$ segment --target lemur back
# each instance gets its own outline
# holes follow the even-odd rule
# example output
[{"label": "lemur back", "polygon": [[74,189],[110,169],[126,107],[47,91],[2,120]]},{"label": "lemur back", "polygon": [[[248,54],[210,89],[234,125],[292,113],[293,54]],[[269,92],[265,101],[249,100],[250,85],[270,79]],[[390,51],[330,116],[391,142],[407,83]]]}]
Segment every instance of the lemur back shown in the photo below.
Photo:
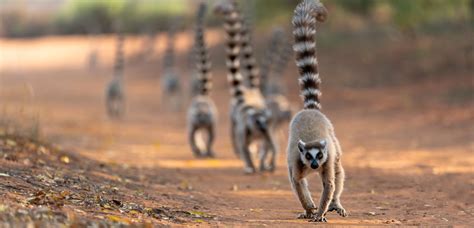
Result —
[{"label": "lemur back", "polygon": [[[298,218],[305,218],[315,222],[326,222],[326,212],[335,210],[339,215],[346,217],[347,214],[340,201],[344,180],[344,171],[341,161],[342,150],[334,132],[333,126],[329,120],[320,110],[320,87],[321,81],[319,75],[318,63],[316,57],[316,44],[315,40],[316,30],[316,21],[326,21],[327,13],[326,9],[319,0],[303,0],[295,9],[293,20],[295,42],[293,48],[296,54],[296,63],[299,73],[299,84],[304,103],[304,109],[295,115],[290,124],[290,129],[287,152],[289,176],[292,187],[305,211]],[[322,181],[323,190],[321,196],[319,206],[315,205],[308,187],[306,176],[315,172],[319,173]]]},{"label": "lemur back", "polygon": [[112,118],[118,118],[122,116],[125,108],[124,101],[125,97],[123,89],[124,57],[124,35],[120,31],[117,35],[116,51],[115,56],[114,70],[114,74],[112,79],[109,83],[106,90],[106,102],[107,114]]},{"label": "lemur back", "polygon": [[[253,173],[256,171],[250,153],[249,147],[252,142],[259,139],[263,139],[264,143],[268,145],[272,153],[270,165],[263,164],[266,159],[267,153],[262,153],[260,160],[260,171],[268,170],[273,171],[275,167],[275,161],[276,153],[275,148],[268,124],[268,114],[265,106],[264,99],[259,90],[258,85],[258,73],[253,56],[249,35],[247,31],[244,27],[242,18],[235,2],[227,1],[222,1],[216,5],[215,10],[216,14],[222,15],[224,19],[224,25],[227,35],[227,65],[229,73],[228,75],[232,98],[231,105],[231,135],[235,153],[245,161],[245,173]],[[244,48],[243,53],[244,67],[248,73],[248,87],[242,86],[242,77],[239,70],[240,66],[239,57],[241,53],[241,48]]]},{"label": "lemur back", "polygon": [[[192,101],[188,113],[188,136],[193,154],[197,157],[215,157],[214,153],[212,149],[212,145],[214,141],[215,133],[215,127],[217,115],[217,111],[214,103],[209,96],[210,91],[212,87],[211,76],[210,70],[211,66],[204,36],[204,21],[207,10],[207,6],[205,3],[201,3],[197,13],[194,52],[196,54],[197,78],[196,77],[198,95],[195,96]],[[206,148],[203,150],[198,147],[196,141],[196,133],[200,130],[207,132],[208,136],[206,143]]]}]

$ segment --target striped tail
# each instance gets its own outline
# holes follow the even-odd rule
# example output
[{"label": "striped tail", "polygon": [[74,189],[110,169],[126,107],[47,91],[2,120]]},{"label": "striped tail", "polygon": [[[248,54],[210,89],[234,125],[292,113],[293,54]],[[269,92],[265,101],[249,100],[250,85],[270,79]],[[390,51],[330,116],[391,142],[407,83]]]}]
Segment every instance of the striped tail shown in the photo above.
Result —
[{"label": "striped tail", "polygon": [[293,55],[291,46],[289,41],[286,37],[281,39],[281,47],[279,51],[275,60],[275,67],[273,70],[275,76],[278,77],[282,77],[290,59]]},{"label": "striped tail", "polygon": [[322,3],[317,0],[303,0],[295,9],[292,23],[294,28],[293,34],[295,41],[293,48],[296,54],[296,64],[299,70],[299,80],[301,95],[304,100],[304,109],[321,109],[320,98],[321,94],[320,89],[320,85],[321,81],[319,75],[317,58],[316,57],[316,43],[315,39],[316,31],[316,20],[323,22],[327,16],[327,12]]},{"label": "striped tail", "polygon": [[249,88],[259,88],[260,79],[259,76],[259,71],[256,60],[254,56],[252,45],[251,34],[249,23],[241,20],[242,26],[241,35],[242,39],[241,43],[243,58],[243,64],[247,74],[247,81]]},{"label": "striped tail", "polygon": [[268,81],[270,73],[272,70],[276,61],[277,55],[277,51],[281,43],[281,38],[283,34],[283,30],[280,27],[273,29],[273,31],[268,45],[263,58],[261,70],[261,76],[260,87],[261,91],[264,95],[268,95],[269,90],[268,85]]},{"label": "striped tail", "polygon": [[239,103],[243,102],[243,92],[244,88],[242,84],[242,76],[239,71],[240,66],[239,57],[240,53],[241,31],[242,27],[241,20],[241,15],[236,9],[234,2],[225,1],[220,3],[215,6],[214,13],[224,16],[225,23],[224,27],[227,34],[227,49],[226,47],[227,59],[226,64],[229,71],[228,78],[229,83],[231,87],[231,94],[235,100]]},{"label": "striped tail", "polygon": [[198,76],[199,84],[199,94],[203,95],[207,95],[212,87],[210,70],[211,66],[204,37],[204,20],[207,10],[207,4],[201,3],[198,10],[197,17],[197,21],[195,37],[195,51],[197,59],[197,67],[199,72]]},{"label": "striped tail", "polygon": [[115,58],[114,69],[115,77],[121,77],[123,76],[124,62],[124,42],[125,38],[123,33],[122,32],[118,32],[117,34],[116,49]]}]

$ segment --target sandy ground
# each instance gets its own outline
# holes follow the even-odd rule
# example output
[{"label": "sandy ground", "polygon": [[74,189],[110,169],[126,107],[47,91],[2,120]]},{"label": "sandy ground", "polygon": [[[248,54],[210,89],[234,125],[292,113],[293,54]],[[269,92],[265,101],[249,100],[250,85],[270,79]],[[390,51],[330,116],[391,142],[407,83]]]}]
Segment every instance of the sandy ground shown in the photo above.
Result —
[{"label": "sandy ground", "polygon": [[[60,207],[44,206],[59,211],[68,211],[68,218],[76,216],[125,223],[147,222],[153,224],[178,225],[294,226],[315,225],[304,220],[297,220],[296,216],[302,209],[289,187],[286,165],[286,128],[279,130],[280,151],[277,171],[273,174],[243,175],[242,164],[232,153],[228,131],[228,94],[221,51],[217,31],[209,35],[213,48],[215,88],[211,95],[218,105],[219,113],[218,139],[215,146],[217,159],[197,160],[192,157],[185,135],[185,105],[179,112],[173,112],[159,105],[161,95],[159,89],[161,38],[157,39],[158,52],[146,62],[129,62],[126,69],[127,113],[122,120],[108,120],[104,108],[104,88],[111,76],[110,67],[113,48],[113,37],[98,37],[101,52],[99,69],[89,70],[85,65],[89,41],[83,37],[51,37],[34,40],[0,40],[0,96],[4,119],[8,117],[21,123],[25,129],[34,124],[34,117],[38,115],[43,139],[75,157],[70,164],[51,165],[49,173],[65,172],[72,176],[78,175],[75,167],[88,167],[83,175],[96,185],[119,186],[119,193],[111,191],[104,195],[126,202],[141,204],[153,208],[164,206],[175,211],[199,211],[203,216],[189,216],[179,222],[149,215],[137,215],[115,208],[100,211],[67,201]],[[432,226],[459,225],[474,226],[474,107],[472,70],[461,64],[442,66],[439,75],[393,85],[362,87],[342,85],[341,81],[363,79],[383,71],[367,70],[382,68],[377,61],[379,55],[401,72],[412,72],[413,65],[404,60],[403,47],[377,48],[377,56],[367,56],[357,47],[347,51],[347,46],[329,50],[322,48],[321,59],[323,86],[323,110],[332,120],[344,151],[343,160],[347,176],[342,202],[350,214],[346,219],[329,212],[329,224],[348,225],[399,225]],[[14,176],[16,172],[34,166],[32,175],[43,172],[42,168],[30,163],[7,161],[4,156],[0,161],[0,195],[0,214],[23,209],[33,210],[39,206],[26,200],[39,190],[47,187],[24,185],[24,191],[16,190],[12,186],[21,189],[22,178]],[[285,77],[289,87],[289,96],[297,111],[301,103],[298,97],[294,66],[290,66]],[[189,39],[183,34],[178,37],[179,66],[186,66],[186,52],[189,48]],[[140,38],[129,38],[127,44],[128,60],[140,49]],[[319,197],[321,186],[318,176],[312,176],[309,181],[315,200]],[[439,67],[438,58],[433,58],[420,71],[430,74],[431,67]],[[187,89],[190,72],[186,67],[180,67],[182,82]],[[187,91],[183,91],[183,102],[188,103]],[[133,182],[125,183],[128,177]]]}]

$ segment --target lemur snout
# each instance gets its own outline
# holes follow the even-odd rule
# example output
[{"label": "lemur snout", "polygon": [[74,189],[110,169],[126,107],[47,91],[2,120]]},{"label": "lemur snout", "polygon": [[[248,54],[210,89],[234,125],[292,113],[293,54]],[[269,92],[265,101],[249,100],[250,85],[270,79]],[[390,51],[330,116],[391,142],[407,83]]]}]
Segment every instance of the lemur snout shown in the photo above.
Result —
[{"label": "lemur snout", "polygon": [[319,168],[319,165],[316,159],[314,159],[311,163],[311,167],[312,169],[316,169]]}]

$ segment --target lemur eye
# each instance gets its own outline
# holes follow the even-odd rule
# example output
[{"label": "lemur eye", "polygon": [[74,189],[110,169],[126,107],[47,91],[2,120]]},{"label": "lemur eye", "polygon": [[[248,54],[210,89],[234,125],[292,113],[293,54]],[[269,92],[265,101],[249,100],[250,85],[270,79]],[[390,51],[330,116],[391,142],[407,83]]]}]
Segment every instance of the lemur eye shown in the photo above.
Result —
[{"label": "lemur eye", "polygon": [[323,153],[321,152],[317,154],[317,158],[320,159],[324,158],[323,157]]},{"label": "lemur eye", "polygon": [[307,160],[312,160],[312,157],[308,152],[305,156]]}]

